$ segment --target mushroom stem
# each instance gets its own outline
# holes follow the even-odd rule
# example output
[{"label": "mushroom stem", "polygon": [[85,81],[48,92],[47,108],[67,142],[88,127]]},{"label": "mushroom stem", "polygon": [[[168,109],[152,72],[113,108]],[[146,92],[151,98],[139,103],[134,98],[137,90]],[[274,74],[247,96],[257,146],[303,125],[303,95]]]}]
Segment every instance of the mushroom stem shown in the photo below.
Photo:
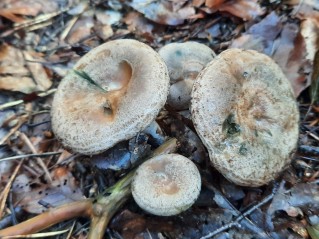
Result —
[{"label": "mushroom stem", "polygon": [[[0,230],[0,238],[7,236],[24,235],[36,233],[47,228],[63,221],[78,217],[86,217],[91,218],[91,224],[88,239],[98,239],[103,238],[104,233],[109,221],[119,208],[124,204],[131,194],[130,185],[136,169],[133,170],[115,184],[115,185],[108,189],[97,198],[95,203],[93,199],[86,199],[79,201],[66,204],[56,208],[51,209],[26,221],[2,230]],[[173,137],[156,149],[149,158],[162,154],[175,152],[177,147],[177,140]],[[106,197],[105,194],[111,194]]]}]

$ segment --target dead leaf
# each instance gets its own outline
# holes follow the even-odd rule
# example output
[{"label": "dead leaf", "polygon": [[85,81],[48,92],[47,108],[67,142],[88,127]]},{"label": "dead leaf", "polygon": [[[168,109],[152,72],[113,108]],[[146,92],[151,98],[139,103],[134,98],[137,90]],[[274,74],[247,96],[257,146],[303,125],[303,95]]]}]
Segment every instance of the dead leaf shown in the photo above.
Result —
[{"label": "dead leaf", "polygon": [[24,51],[24,58],[26,62],[26,64],[29,70],[32,75],[32,78],[37,86],[37,90],[41,91],[45,91],[49,89],[51,87],[52,83],[48,77],[48,76],[42,65],[43,64],[36,63],[44,60],[38,56],[35,52],[30,52]]},{"label": "dead leaf", "polygon": [[231,0],[233,1],[228,1],[221,5],[220,5],[218,10],[223,12],[227,12],[233,15],[243,19],[245,21],[253,20],[254,19],[259,16],[263,15],[265,13],[265,9],[260,6],[257,0]]},{"label": "dead leaf", "polygon": [[[0,89],[7,90],[15,91],[19,91],[25,93],[30,93],[36,91],[44,91],[48,89],[52,84],[45,71],[42,65],[38,63],[30,61],[39,61],[43,60],[39,57],[35,58],[31,55],[34,53],[19,50],[9,45],[3,44],[0,48],[0,75],[3,75],[0,78]],[[27,59],[30,62],[26,62]]]},{"label": "dead leaf", "polygon": [[205,3],[206,6],[213,9],[218,9],[219,6],[225,2],[225,0],[206,0]]},{"label": "dead leaf", "polygon": [[307,18],[301,22],[300,29],[301,27],[301,34],[303,37],[305,41],[306,49],[306,59],[313,61],[316,52],[319,48],[319,19],[318,17],[318,22],[316,21],[312,18]]},{"label": "dead leaf", "polygon": [[168,232],[174,229],[173,225],[165,218],[153,218],[149,216],[143,216],[132,212],[128,210],[125,210],[122,212],[113,219],[110,225],[110,228],[120,231],[124,239],[134,239],[138,238],[137,235],[147,230],[151,231],[164,232]]},{"label": "dead leaf", "polygon": [[39,214],[46,210],[50,207],[54,207],[75,201],[83,199],[84,197],[74,178],[67,168],[61,167],[54,169],[51,173],[52,183],[48,184],[41,183],[40,181],[34,182],[25,174],[21,174],[17,176],[13,184],[12,188],[14,195],[14,200],[18,205],[23,207],[27,212]]},{"label": "dead leaf", "polygon": [[284,27],[278,40],[278,45],[276,46],[273,58],[279,65],[291,83],[296,97],[306,88],[310,85],[310,81],[311,64],[306,58],[306,54],[304,38],[302,36],[299,31],[299,27],[293,23],[287,23]]},{"label": "dead leaf", "polygon": [[133,33],[138,34],[136,35],[142,36],[151,41],[153,40],[154,36],[153,37],[154,24],[148,20],[144,18],[142,14],[135,12],[130,12],[123,20],[128,26],[128,30]]},{"label": "dead leaf", "polygon": [[205,0],[192,0],[192,5],[195,7],[199,7],[205,3]]},{"label": "dead leaf", "polygon": [[282,23],[278,15],[274,11],[268,15],[261,21],[253,25],[248,29],[246,33],[239,37],[233,40],[232,44],[231,44],[230,48],[237,48],[250,49],[258,51],[268,55],[271,55],[274,46],[274,42],[280,33],[282,29]]},{"label": "dead leaf", "polygon": [[[183,24],[185,20],[189,18],[195,14],[195,9],[189,3],[185,6],[181,6],[177,0],[177,2],[165,0],[155,1],[149,1],[133,0],[129,5],[137,11],[143,14],[147,18],[151,20],[160,24],[173,25],[173,26]],[[181,2],[184,3],[184,1]]]},{"label": "dead leaf", "polygon": [[274,215],[276,211],[282,210],[286,212],[289,216],[294,217],[301,215],[310,213],[315,215],[319,213],[319,186],[315,183],[300,183],[295,186],[288,191],[283,187],[278,190],[271,203],[267,211],[268,223],[272,224],[271,220]]},{"label": "dead leaf", "polygon": [[79,42],[82,40],[83,40],[91,35],[91,30],[94,26],[94,22],[93,17],[94,12],[92,11],[86,11],[74,25],[71,30],[66,40],[71,45]]},{"label": "dead leaf", "polygon": [[114,32],[111,26],[110,25],[96,24],[95,24],[93,28],[96,35],[102,39],[104,41],[105,41],[111,37],[113,36]]},{"label": "dead leaf", "polygon": [[40,13],[49,13],[54,12],[59,10],[59,7],[58,2],[49,0],[5,0],[0,2],[0,16],[2,16],[16,23],[22,22],[25,19],[22,17],[16,16],[18,15],[29,16],[36,16]]},{"label": "dead leaf", "polygon": [[112,10],[103,11],[99,10],[98,9],[95,13],[96,19],[100,22],[105,25],[112,25],[118,23],[122,18],[122,14],[120,12]]}]

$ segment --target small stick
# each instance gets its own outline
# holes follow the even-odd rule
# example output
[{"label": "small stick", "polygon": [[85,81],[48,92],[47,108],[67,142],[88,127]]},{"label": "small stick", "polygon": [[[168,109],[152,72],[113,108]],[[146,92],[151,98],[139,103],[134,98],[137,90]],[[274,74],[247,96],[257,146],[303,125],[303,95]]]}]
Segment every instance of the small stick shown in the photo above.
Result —
[{"label": "small stick", "polygon": [[[15,100],[17,101],[8,102],[1,105],[0,106],[0,110],[4,110],[11,107],[19,105],[25,102],[23,101],[25,100]],[[54,88],[47,91],[43,92],[37,94],[38,97],[44,97],[49,95],[53,93],[58,89]]]},{"label": "small stick", "polygon": [[[9,227],[0,231],[0,238],[6,236],[31,234],[47,228],[63,221],[78,217],[86,217],[91,218],[91,224],[88,239],[102,239],[109,221],[117,211],[126,201],[129,197],[131,193],[130,184],[135,172],[135,169],[128,174],[114,185],[111,189],[113,189],[104,191],[111,193],[109,196],[101,195],[96,199],[86,199],[79,201],[66,204],[56,208],[51,208],[46,212],[14,226]],[[155,150],[151,157],[165,153],[170,153],[176,151],[177,145],[177,140],[173,138],[169,140]]]},{"label": "small stick", "polygon": [[[234,212],[234,216],[238,216],[242,215],[241,212],[232,205],[227,198],[225,198],[221,192],[216,188],[214,186],[207,182],[205,182],[206,187],[211,190],[215,193],[215,197],[218,197],[218,201],[221,200],[223,200],[220,202],[224,205],[219,205],[219,203],[217,203],[219,206],[223,208],[232,210]],[[242,224],[247,227],[247,228],[260,235],[264,238],[272,238],[269,234],[255,224],[255,223],[245,216],[244,216]],[[230,227],[235,226],[237,225],[231,225]],[[227,228],[222,230],[222,231],[228,229],[228,227]],[[229,224],[227,224],[228,226],[229,226]]]},{"label": "small stick", "polygon": [[11,186],[21,166],[23,162],[23,160],[18,164],[9,180],[4,189],[0,195],[0,202],[1,200],[0,207],[0,218],[2,218],[2,216],[4,209],[8,194],[9,194]]},{"label": "small stick", "polygon": [[212,237],[222,232],[235,226],[240,226],[239,222],[244,218],[250,214],[255,210],[268,202],[273,198],[277,190],[277,189],[278,188],[274,189],[272,193],[265,198],[260,202],[254,206],[243,213],[239,216],[232,222],[227,224],[212,232],[205,236],[200,238],[201,239],[207,239]]},{"label": "small stick", "polygon": [[18,155],[4,158],[0,159],[0,162],[12,160],[27,158],[32,157],[45,157],[50,156],[59,155],[63,152],[48,152],[44,153],[28,154],[22,155]]},{"label": "small stick", "polygon": [[[27,145],[32,152],[34,154],[38,154],[37,150],[35,148],[28,137],[23,133],[20,133],[20,137],[23,142]],[[50,174],[46,166],[43,162],[41,158],[37,157],[36,158],[36,159],[39,165],[41,166],[45,173],[47,178],[50,181],[48,182],[52,182],[52,179]]]},{"label": "small stick", "polygon": [[15,127],[10,130],[8,134],[3,137],[0,141],[0,145],[4,144],[21,126],[27,121],[28,115],[29,114],[26,114],[19,117],[19,122]]},{"label": "small stick", "polygon": [[39,215],[21,223],[14,226],[9,227],[0,231],[0,238],[6,236],[21,235],[32,234],[42,230],[65,220],[77,217],[89,217],[93,216],[93,205],[92,200],[88,199],[77,201],[78,202],[69,203],[53,209],[49,209],[49,210]]}]

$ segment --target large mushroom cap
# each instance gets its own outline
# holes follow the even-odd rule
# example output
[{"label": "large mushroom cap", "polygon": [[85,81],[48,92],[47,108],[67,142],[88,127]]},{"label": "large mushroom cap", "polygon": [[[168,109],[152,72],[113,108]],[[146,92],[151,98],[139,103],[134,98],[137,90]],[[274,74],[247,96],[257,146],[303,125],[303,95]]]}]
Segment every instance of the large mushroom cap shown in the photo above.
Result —
[{"label": "large mushroom cap", "polygon": [[210,63],[198,76],[193,86],[191,108],[192,116],[197,132],[208,149],[212,163],[224,176],[235,183],[245,186],[259,186],[267,183],[274,178],[289,162],[298,140],[298,131],[299,113],[290,83],[284,75],[279,67],[272,59],[265,55],[251,50],[229,49],[222,53]]},{"label": "large mushroom cap", "polygon": [[192,86],[194,81],[198,74],[213,58],[215,54],[212,49],[205,45],[200,43],[189,41],[191,42],[177,43],[171,43],[162,47],[159,51],[159,53],[164,60],[168,68],[171,84],[167,103],[173,107],[178,110],[188,109],[190,103]]},{"label": "large mushroom cap", "polygon": [[[132,137],[151,123],[165,103],[167,97],[169,85],[169,77],[165,64],[158,54],[150,47],[135,40],[126,39],[107,42],[92,50],[78,61],[74,68],[61,82],[55,95],[52,106],[52,128],[56,135],[66,147],[84,154],[94,154],[110,148],[118,142]],[[85,75],[89,77],[92,81],[85,79]]]},{"label": "large mushroom cap", "polygon": [[193,162],[185,157],[177,154],[165,154],[152,158],[141,165],[138,169],[132,183],[132,194],[137,204],[146,211],[155,215],[164,216],[169,216],[177,214],[189,208],[195,201],[200,193],[201,185],[201,180],[199,172],[197,168]]}]

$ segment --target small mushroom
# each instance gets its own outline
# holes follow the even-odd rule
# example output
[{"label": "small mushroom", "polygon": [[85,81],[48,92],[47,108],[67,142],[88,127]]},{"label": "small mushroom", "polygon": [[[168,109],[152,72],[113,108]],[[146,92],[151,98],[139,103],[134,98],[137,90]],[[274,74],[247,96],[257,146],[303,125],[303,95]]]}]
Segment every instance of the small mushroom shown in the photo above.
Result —
[{"label": "small mushroom", "polygon": [[229,180],[237,184],[245,186],[259,186],[267,183],[276,177],[290,161],[298,140],[298,131],[299,113],[291,85],[279,67],[272,59],[265,55],[251,50],[230,49],[223,52],[216,58],[198,75],[193,88],[191,109],[193,121],[197,132],[208,149],[212,164]]},{"label": "small mushroom", "polygon": [[53,131],[66,147],[70,148],[74,151],[85,154],[95,154],[106,150],[119,142],[130,138],[147,127],[154,119],[166,102],[169,86],[169,78],[167,69],[165,64],[157,52],[145,44],[132,39],[109,41],[92,50],[78,61],[74,68],[74,71],[70,71],[60,84],[54,98],[51,111]]},{"label": "small mushroom", "polygon": [[188,209],[195,201],[199,195],[201,187],[201,178],[198,169],[192,161],[183,156],[176,154],[166,154],[157,156],[143,163],[137,170],[132,183],[132,194],[134,199],[139,206],[146,211],[155,215],[164,216],[169,216],[177,214]]},{"label": "small mushroom", "polygon": [[191,94],[193,83],[198,74],[213,58],[215,54],[212,49],[203,44],[195,42],[186,42],[184,43],[173,43],[166,45],[159,50],[159,53],[164,60],[168,68],[171,84],[170,90],[168,98],[167,103],[173,107],[178,110],[188,109],[190,104]]}]

